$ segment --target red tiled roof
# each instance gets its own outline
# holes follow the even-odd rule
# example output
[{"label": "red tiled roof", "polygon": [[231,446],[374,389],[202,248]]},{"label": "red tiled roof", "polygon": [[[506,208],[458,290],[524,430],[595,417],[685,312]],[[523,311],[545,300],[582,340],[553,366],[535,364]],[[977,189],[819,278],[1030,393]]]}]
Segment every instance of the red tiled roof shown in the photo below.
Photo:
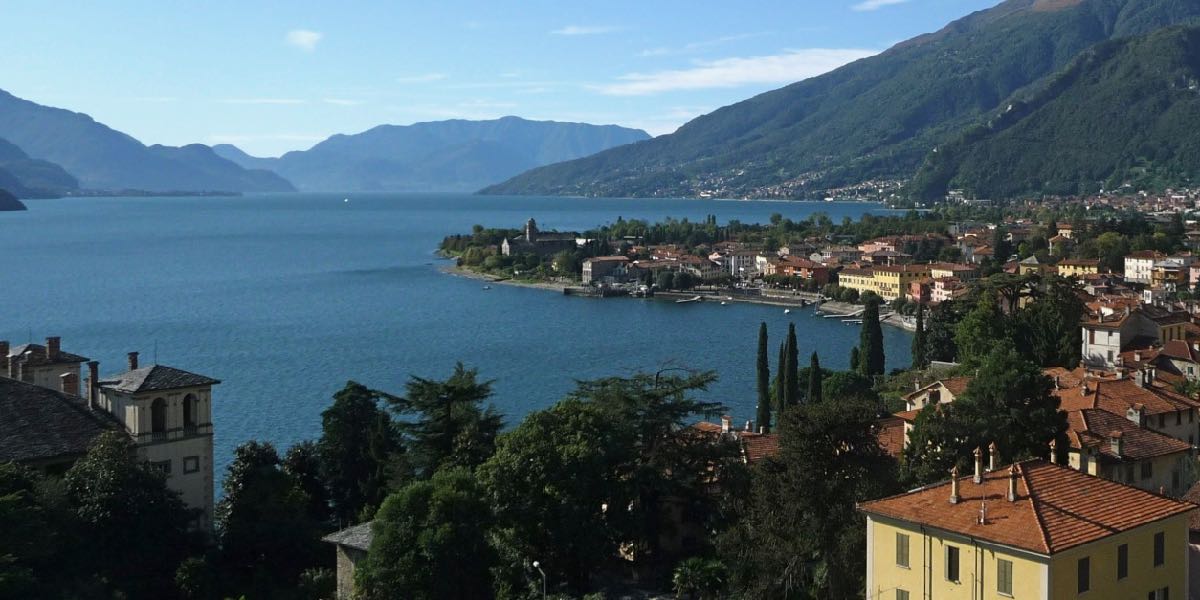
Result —
[{"label": "red tiled roof", "polygon": [[[1180,453],[1190,452],[1190,444],[1140,426],[1127,418],[1101,409],[1082,409],[1068,412],[1069,435],[1073,448],[1096,447],[1102,455],[1111,459],[1120,460],[1124,459],[1137,460]],[[1119,433],[1122,440],[1122,450],[1120,455],[1113,451],[1108,439],[1115,433]]]},{"label": "red tiled roof", "polygon": [[1134,378],[1140,377],[1140,373],[1134,373],[1131,378],[1084,381],[1088,388],[1059,389],[1056,393],[1061,400],[1060,409],[1066,411],[1078,410],[1088,408],[1099,408],[1118,415],[1124,415],[1128,409],[1136,404],[1144,405],[1147,415],[1167,413],[1196,408],[1200,408],[1200,403],[1176,392],[1164,383],[1156,381],[1145,387],[1139,386]]},{"label": "red tiled roof", "polygon": [[[959,478],[960,502],[950,503],[950,481],[900,495],[860,504],[859,509],[866,513],[932,527],[970,537],[1050,555],[1177,515],[1192,513],[1197,506],[1082,473],[1068,467],[1037,460],[1017,463],[1016,500],[1011,502],[1006,499],[1009,480],[1009,468],[985,473],[980,484],[973,483],[971,475]],[[986,509],[986,521],[980,523],[981,503]]]},{"label": "red tiled roof", "polygon": [[897,459],[901,457],[905,443],[905,419],[896,416],[879,419],[876,423],[876,437],[881,449],[890,456]]},{"label": "red tiled roof", "polygon": [[774,433],[768,434],[744,433],[738,436],[742,444],[743,452],[746,462],[751,465],[764,459],[774,457],[778,455],[780,446],[779,441],[779,435]]}]

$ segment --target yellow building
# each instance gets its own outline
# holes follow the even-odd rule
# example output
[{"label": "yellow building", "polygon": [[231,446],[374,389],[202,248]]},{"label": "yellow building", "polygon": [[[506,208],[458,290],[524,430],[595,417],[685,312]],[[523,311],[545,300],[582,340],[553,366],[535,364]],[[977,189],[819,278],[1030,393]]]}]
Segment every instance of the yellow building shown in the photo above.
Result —
[{"label": "yellow building", "polygon": [[1040,460],[1031,460],[989,471],[984,470],[977,457],[974,474],[859,506],[867,518],[867,600],[965,599],[986,600],[1069,600],[1188,599],[1188,517],[1198,507]]},{"label": "yellow building", "polygon": [[875,281],[874,270],[870,269],[866,269],[846,268],[839,272],[838,277],[838,285],[844,288],[857,290],[861,294],[867,291],[878,293]]},{"label": "yellow building", "polygon": [[930,265],[889,265],[887,266],[879,266],[874,268],[874,282],[876,289],[876,293],[886,300],[895,300],[900,297],[907,294],[910,284],[915,281],[930,277]]},{"label": "yellow building", "polygon": [[1099,259],[1069,259],[1061,261],[1057,264],[1057,274],[1064,277],[1081,277],[1099,273]]}]

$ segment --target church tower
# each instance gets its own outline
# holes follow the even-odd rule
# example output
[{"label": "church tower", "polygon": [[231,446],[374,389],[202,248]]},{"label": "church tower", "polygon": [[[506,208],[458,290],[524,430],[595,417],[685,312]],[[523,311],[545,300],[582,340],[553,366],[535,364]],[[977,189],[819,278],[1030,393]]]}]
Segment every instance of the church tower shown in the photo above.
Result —
[{"label": "church tower", "polygon": [[534,219],[530,218],[525,225],[525,241],[529,243],[534,243],[537,241],[538,233],[537,225]]}]

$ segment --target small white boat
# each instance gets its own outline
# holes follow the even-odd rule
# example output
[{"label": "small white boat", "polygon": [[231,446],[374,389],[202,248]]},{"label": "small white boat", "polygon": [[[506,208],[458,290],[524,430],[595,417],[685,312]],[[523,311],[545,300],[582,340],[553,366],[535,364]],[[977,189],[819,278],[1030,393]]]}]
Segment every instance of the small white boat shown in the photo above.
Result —
[{"label": "small white boat", "polygon": [[348,198],[344,198],[343,201],[345,203],[349,203],[350,201],[350,199]]},{"label": "small white boat", "polygon": [[683,303],[702,302],[702,297],[698,295],[691,298],[686,299],[682,299],[676,300],[676,303]]},{"label": "small white boat", "polygon": [[791,309],[785,309],[784,312],[784,314],[789,314],[791,313]]},{"label": "small white boat", "polygon": [[490,285],[486,285],[481,289],[486,290],[490,290],[491,288],[491,286]]},{"label": "small white boat", "polygon": [[720,305],[724,306],[728,304],[726,303],[728,302],[722,301],[721,300]]}]

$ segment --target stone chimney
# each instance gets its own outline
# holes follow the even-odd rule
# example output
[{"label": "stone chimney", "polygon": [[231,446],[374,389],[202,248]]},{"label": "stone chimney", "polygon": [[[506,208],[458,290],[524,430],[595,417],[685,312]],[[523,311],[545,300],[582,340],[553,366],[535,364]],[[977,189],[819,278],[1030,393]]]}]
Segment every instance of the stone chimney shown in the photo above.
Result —
[{"label": "stone chimney", "polygon": [[1053,464],[1058,464],[1057,447],[1056,439],[1051,439],[1049,443],[1050,457],[1050,462]]},{"label": "stone chimney", "polygon": [[139,353],[135,351],[133,352],[129,352],[127,356],[128,358],[128,370],[134,370],[138,369],[138,359]]},{"label": "stone chimney", "polygon": [[973,452],[974,460],[974,472],[973,481],[977,484],[981,484],[983,479],[983,467],[982,450],[978,446]]},{"label": "stone chimney", "polygon": [[73,396],[79,396],[79,376],[72,372],[68,372],[60,375],[60,386],[63,393]]},{"label": "stone chimney", "polygon": [[1017,497],[1017,468],[1015,464],[1009,468],[1008,488],[1007,499],[1010,502],[1015,502]]},{"label": "stone chimney", "polygon": [[955,466],[950,470],[951,480],[951,495],[949,500],[951,504],[956,504],[960,502],[961,498],[959,491],[959,472],[957,466]]},{"label": "stone chimney", "polygon": [[1120,431],[1114,431],[1109,434],[1110,451],[1118,457],[1122,457],[1123,453],[1123,433]]},{"label": "stone chimney", "polygon": [[88,407],[94,410],[98,407],[99,399],[99,390],[98,375],[99,361],[89,361],[87,364],[89,372],[87,383],[88,391],[87,393]]},{"label": "stone chimney", "polygon": [[57,336],[47,337],[45,346],[46,358],[49,362],[54,362],[59,358],[61,349],[61,338]]},{"label": "stone chimney", "polygon": [[[726,434],[730,432],[732,428],[732,418],[726,415],[721,417],[721,433]],[[131,369],[136,368],[136,358],[134,358],[132,363]]]},{"label": "stone chimney", "polygon": [[988,463],[988,470],[989,472],[997,470],[998,454],[998,446],[994,441],[989,444],[988,451],[989,456]]}]

